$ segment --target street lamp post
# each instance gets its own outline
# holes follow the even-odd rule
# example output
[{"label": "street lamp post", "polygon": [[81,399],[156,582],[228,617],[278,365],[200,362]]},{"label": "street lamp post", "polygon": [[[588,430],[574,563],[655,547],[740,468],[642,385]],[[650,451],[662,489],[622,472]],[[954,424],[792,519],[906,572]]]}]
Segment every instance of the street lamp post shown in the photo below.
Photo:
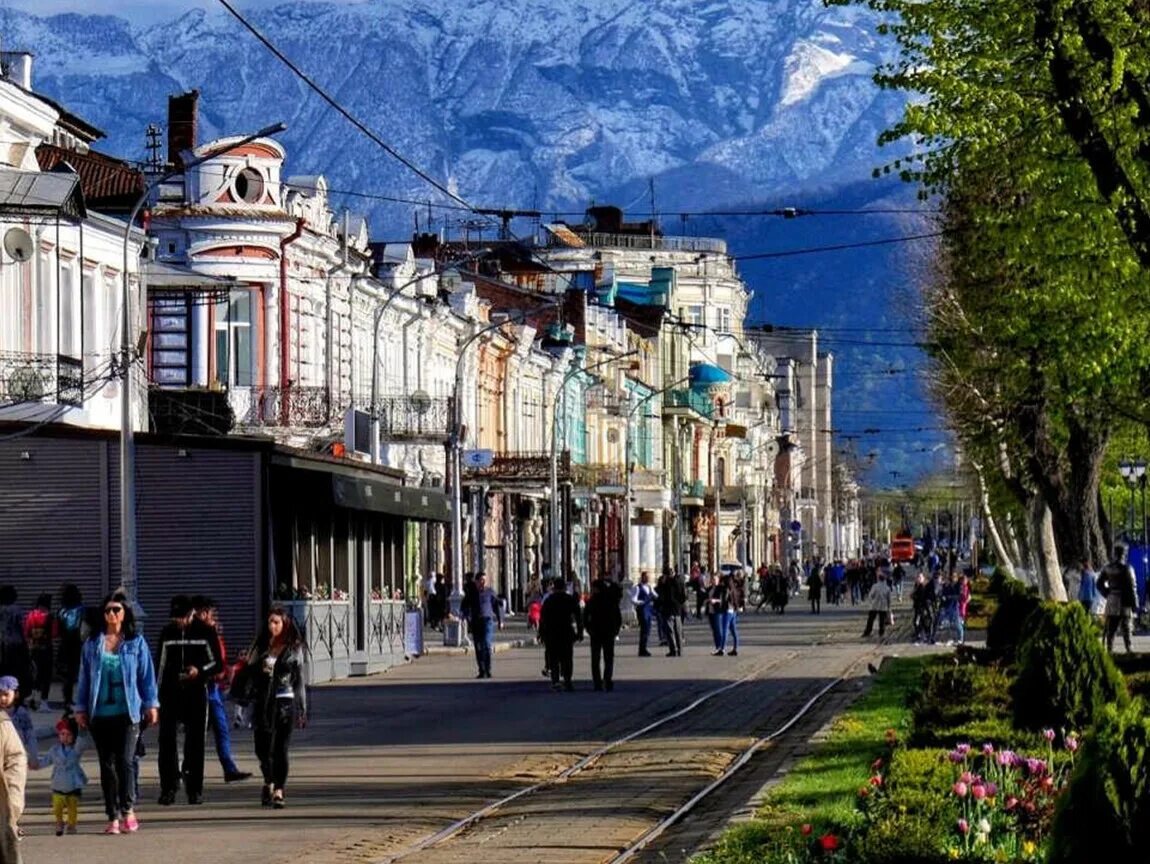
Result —
[{"label": "street lamp post", "polygon": [[[545,306],[514,310],[504,319],[490,324],[476,331],[460,345],[455,370],[452,404],[452,424],[449,442],[453,477],[452,490],[452,521],[451,530],[452,592],[450,596],[450,609],[453,616],[458,619],[462,596],[463,549],[462,532],[462,445],[463,415],[461,396],[464,386],[464,361],[468,347],[482,336],[514,321],[539,312],[555,304]],[[449,628],[444,628],[444,644],[449,644]],[[462,636],[461,632],[457,632],[456,639]]]},{"label": "street lamp post", "polygon": [[129,248],[132,230],[141,210],[157,187],[170,178],[258,139],[277,134],[288,127],[280,122],[265,127],[208,154],[183,161],[181,167],[167,171],[150,181],[132,207],[124,228],[121,312],[121,342],[120,375],[121,379],[120,480],[119,520],[120,524],[120,565],[121,587],[138,616],[142,617],[143,611],[138,599],[137,582],[137,552],[134,431],[131,414],[133,389],[132,372],[138,335],[132,332],[132,295],[129,273]]},{"label": "street lamp post", "polygon": [[1130,491],[1130,498],[1127,539],[1131,540],[1135,532],[1135,515],[1134,492],[1137,486],[1142,485],[1143,507],[1144,503],[1147,462],[1139,456],[1135,459],[1124,458],[1119,463],[1119,471]]},{"label": "street lamp post", "polygon": [[[616,361],[632,356],[639,352],[635,349],[620,355],[612,355],[591,365],[574,368],[567,373],[563,379],[553,413],[550,445],[550,532],[549,537],[551,572],[553,576],[561,576],[566,579],[566,568],[561,566],[560,537],[559,525],[560,521],[558,471],[558,423],[561,405],[566,416],[566,388],[572,378],[581,373],[587,373]],[[567,514],[563,514],[563,518],[567,519]]]}]

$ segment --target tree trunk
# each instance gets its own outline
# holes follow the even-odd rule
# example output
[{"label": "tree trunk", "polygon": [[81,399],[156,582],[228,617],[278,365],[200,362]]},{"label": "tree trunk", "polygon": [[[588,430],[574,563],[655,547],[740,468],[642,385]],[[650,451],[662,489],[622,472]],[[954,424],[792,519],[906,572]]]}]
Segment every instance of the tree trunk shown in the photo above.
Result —
[{"label": "tree trunk", "polygon": [[1110,425],[1105,419],[1071,416],[1069,420],[1069,436],[1066,455],[1069,466],[1067,490],[1068,518],[1072,524],[1073,531],[1067,536],[1059,538],[1063,561],[1072,566],[1080,567],[1082,561],[1100,562],[1108,560],[1106,539],[1102,529],[1099,504],[1102,464],[1110,434]]},{"label": "tree trunk", "polygon": [[1027,509],[1031,539],[1036,561],[1036,574],[1040,597],[1044,599],[1066,602],[1066,594],[1061,572],[1055,538],[1053,514],[1043,498],[1039,495],[1033,495]]},{"label": "tree trunk", "polygon": [[972,462],[978,486],[980,513],[987,533],[990,537],[999,566],[1010,577],[1014,579],[1017,559],[1008,552],[991,509],[989,495],[981,465],[976,462]]}]

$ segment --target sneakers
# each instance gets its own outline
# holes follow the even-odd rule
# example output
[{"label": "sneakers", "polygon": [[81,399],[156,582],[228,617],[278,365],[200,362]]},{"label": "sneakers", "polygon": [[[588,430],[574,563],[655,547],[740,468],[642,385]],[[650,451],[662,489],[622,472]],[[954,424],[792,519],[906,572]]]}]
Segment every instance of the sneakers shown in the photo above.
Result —
[{"label": "sneakers", "polygon": [[737,656],[738,653],[736,649],[733,649],[727,652],[727,656]]},{"label": "sneakers", "polygon": [[248,779],[252,776],[252,772],[237,771],[226,772],[224,776],[225,783],[241,782]]},{"label": "sneakers", "polygon": [[282,790],[276,790],[272,796],[272,808],[278,810],[284,809],[285,805],[284,794]]},{"label": "sneakers", "polygon": [[[134,813],[132,813],[124,817],[123,822],[123,830],[128,833],[136,833],[139,829],[139,823]],[[74,833],[74,827],[73,829],[71,833]]]},{"label": "sneakers", "polygon": [[120,821],[117,819],[113,819],[108,822],[103,832],[104,835],[117,835],[121,834]]},{"label": "sneakers", "polygon": [[268,807],[272,805],[272,788],[270,785],[266,784],[261,787],[261,806]]}]

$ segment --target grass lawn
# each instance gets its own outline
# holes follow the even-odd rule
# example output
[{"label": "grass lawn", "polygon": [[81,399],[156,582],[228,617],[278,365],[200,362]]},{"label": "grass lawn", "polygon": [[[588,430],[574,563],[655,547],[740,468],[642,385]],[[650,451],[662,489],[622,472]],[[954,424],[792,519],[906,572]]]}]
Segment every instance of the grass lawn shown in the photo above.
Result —
[{"label": "grass lawn", "polygon": [[887,733],[893,728],[901,740],[909,730],[911,715],[906,696],[920,686],[923,668],[930,658],[888,658],[866,693],[834,723],[827,740],[817,745],[814,752],[800,761],[768,794],[767,800],[755,819],[728,830],[714,849],[696,858],[697,864],[747,864],[772,861],[763,851],[782,832],[797,831],[802,824],[811,823],[815,831],[848,829],[861,818],[855,806],[860,788],[866,786],[873,761],[888,754]]}]

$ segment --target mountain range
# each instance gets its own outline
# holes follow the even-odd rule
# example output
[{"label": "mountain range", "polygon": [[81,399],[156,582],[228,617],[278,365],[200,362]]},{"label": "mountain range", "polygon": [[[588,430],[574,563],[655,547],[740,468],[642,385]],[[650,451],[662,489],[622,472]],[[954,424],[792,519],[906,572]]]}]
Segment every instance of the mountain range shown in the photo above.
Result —
[{"label": "mountain range", "polygon": [[[826,250],[917,233],[927,217],[906,213],[920,205],[899,181],[871,179],[872,170],[895,157],[876,148],[878,134],[900,116],[906,97],[877,89],[871,78],[875,65],[893,57],[894,44],[875,35],[876,18],[866,10],[803,0],[590,0],[563,5],[546,0],[366,0],[358,5],[290,2],[243,13],[255,28],[391,148],[475,206],[541,210],[545,219],[577,220],[590,203],[615,203],[638,215],[658,214],[665,233],[723,236],[740,259],[740,268],[755,294],[754,321],[824,328],[824,344],[840,359],[835,425],[863,452],[876,451],[870,481],[882,486],[888,471],[911,475],[939,437],[916,383],[924,361],[916,348],[914,265],[921,242]],[[376,239],[406,237],[416,227],[457,231],[472,215],[411,202],[449,200],[334,111],[221,6],[219,11],[195,10],[145,25],[110,15],[34,15],[0,8],[0,40],[5,49],[34,52],[33,86],[107,132],[100,150],[142,162],[148,124],[164,127],[168,94],[200,89],[201,139],[250,131],[282,119],[289,174],[326,174],[337,204],[368,215]],[[798,218],[715,214],[784,208],[817,211]]]}]

